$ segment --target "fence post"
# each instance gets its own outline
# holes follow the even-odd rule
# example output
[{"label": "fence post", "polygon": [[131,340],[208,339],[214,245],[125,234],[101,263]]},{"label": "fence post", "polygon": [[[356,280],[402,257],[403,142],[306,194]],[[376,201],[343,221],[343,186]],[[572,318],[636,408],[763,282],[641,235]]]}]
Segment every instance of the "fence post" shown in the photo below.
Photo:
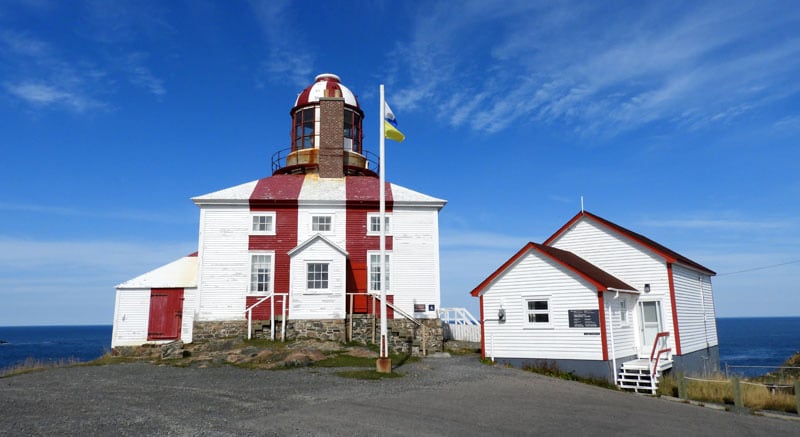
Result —
[{"label": "fence post", "polygon": [[686,400],[688,399],[687,386],[687,381],[683,373],[677,373],[678,383],[678,394],[680,399]]},{"label": "fence post", "polygon": [[731,381],[732,388],[734,400],[734,411],[742,413],[748,410],[744,407],[742,390],[739,378],[733,377]]},{"label": "fence post", "polygon": [[800,380],[794,382],[794,390],[796,405],[797,414],[800,415]]}]

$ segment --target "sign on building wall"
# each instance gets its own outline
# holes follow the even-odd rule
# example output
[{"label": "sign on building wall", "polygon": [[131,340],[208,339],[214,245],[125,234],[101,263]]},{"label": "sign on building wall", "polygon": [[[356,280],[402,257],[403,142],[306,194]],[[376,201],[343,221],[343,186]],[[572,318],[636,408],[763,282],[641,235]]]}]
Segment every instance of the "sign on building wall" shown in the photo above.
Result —
[{"label": "sign on building wall", "polygon": [[599,310],[568,310],[569,320],[569,328],[600,328],[599,319]]}]

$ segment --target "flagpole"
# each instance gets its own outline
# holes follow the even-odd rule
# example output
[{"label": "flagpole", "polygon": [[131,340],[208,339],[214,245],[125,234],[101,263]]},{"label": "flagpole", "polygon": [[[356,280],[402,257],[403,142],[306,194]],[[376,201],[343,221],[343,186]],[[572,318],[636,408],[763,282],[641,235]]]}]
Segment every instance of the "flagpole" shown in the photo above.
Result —
[{"label": "flagpole", "polygon": [[[384,85],[380,83],[380,114],[379,121],[380,125],[379,172],[379,224],[380,231],[379,274],[381,308],[380,313],[381,320],[380,329],[380,359],[388,360],[387,310],[386,303],[386,282],[385,280],[387,272],[386,253],[385,206],[385,108],[385,104]],[[391,365],[389,361],[387,373],[391,372]]]}]

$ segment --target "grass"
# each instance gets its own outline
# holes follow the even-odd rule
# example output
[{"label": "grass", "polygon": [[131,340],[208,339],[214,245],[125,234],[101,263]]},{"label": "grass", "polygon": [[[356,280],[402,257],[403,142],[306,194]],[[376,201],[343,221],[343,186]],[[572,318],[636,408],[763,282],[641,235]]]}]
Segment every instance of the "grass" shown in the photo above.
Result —
[{"label": "grass", "polygon": [[0,369],[0,378],[1,378],[19,375],[56,368],[69,367],[79,364],[82,362],[74,358],[63,359],[55,361],[45,361],[28,358],[23,362],[15,365]]},{"label": "grass", "polygon": [[613,390],[618,390],[617,386],[602,378],[590,378],[577,376],[572,372],[566,372],[560,369],[553,361],[543,360],[537,360],[535,363],[524,366],[523,370],[565,380],[577,381],[583,383],[597,386]]},{"label": "grass", "polygon": [[[795,396],[789,393],[777,391],[773,393],[769,388],[763,385],[754,385],[742,380],[740,385],[742,392],[742,399],[744,406],[753,410],[769,410],[798,413]],[[687,396],[689,400],[729,405],[734,405],[734,396],[731,381],[722,375],[716,375],[703,378],[703,381],[687,380],[686,385]],[[665,375],[660,382],[658,394],[678,397],[678,381],[676,377],[671,375]],[[786,384],[791,385],[793,381]]]}]

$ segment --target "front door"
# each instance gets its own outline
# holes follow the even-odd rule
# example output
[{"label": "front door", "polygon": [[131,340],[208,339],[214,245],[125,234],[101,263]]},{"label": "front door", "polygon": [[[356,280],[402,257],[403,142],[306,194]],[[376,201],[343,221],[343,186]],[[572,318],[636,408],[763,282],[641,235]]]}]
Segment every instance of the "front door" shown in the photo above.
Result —
[{"label": "front door", "polygon": [[166,289],[151,289],[150,309],[147,340],[172,340],[180,338],[183,298],[184,290],[181,288],[170,288]]},{"label": "front door", "polygon": [[645,301],[639,303],[639,312],[640,348],[640,356],[649,355],[652,349],[653,343],[657,334],[663,330],[661,315],[661,311],[660,302],[656,301]]}]

